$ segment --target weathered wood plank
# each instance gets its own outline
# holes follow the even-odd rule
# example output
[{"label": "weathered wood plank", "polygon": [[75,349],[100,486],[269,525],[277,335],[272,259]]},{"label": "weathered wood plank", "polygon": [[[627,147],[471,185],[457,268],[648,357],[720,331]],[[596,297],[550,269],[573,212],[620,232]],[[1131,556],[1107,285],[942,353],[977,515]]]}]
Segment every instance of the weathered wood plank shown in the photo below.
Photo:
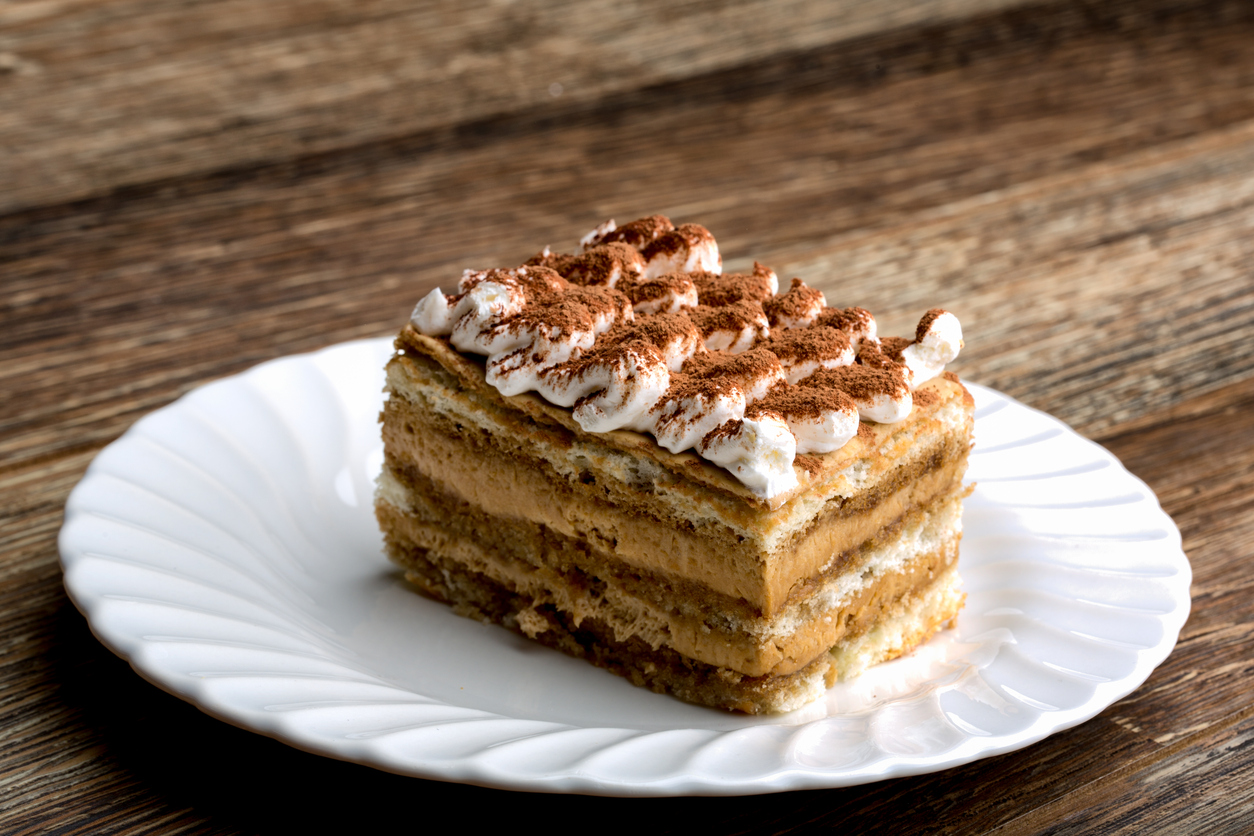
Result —
[{"label": "weathered wood plank", "polygon": [[1148,832],[1226,834],[1247,834],[1254,816],[1254,802],[1248,793],[1254,774],[1254,710],[1247,711],[1235,721],[1190,740],[1188,746],[1177,746],[1137,768],[1123,770],[1109,779],[1080,788],[1077,792],[1035,809],[989,833],[1004,836],[1015,834],[1143,834]]},{"label": "weathered wood plank", "polygon": [[[275,804],[273,775],[291,775],[309,798],[371,797],[381,818],[437,803],[478,811],[487,826],[549,816],[647,816],[660,832],[690,832],[693,822],[729,831],[788,830],[803,822],[863,832],[1004,833],[1147,829],[1236,833],[1250,812],[1251,636],[1254,623],[1254,380],[1248,343],[1254,307],[1254,59],[1249,4],[1213,3],[1181,14],[1160,3],[1130,26],[1117,15],[1032,29],[1038,11],[997,18],[1006,29],[983,40],[964,24],[946,30],[939,47],[884,40],[845,61],[831,49],[613,95],[601,105],[568,105],[569,89],[552,109],[276,165],[138,187],[83,204],[36,209],[0,218],[0,591],[0,824],[3,832],[242,832],[360,826],[357,805]],[[962,315],[970,337],[960,370],[1062,415],[1108,446],[1154,488],[1181,528],[1195,572],[1193,613],[1176,651],[1143,687],[1093,720],[1025,750],[934,775],[776,799],[681,799],[647,802],[517,795],[404,779],[304,754],[211,719],[143,681],[95,640],[60,588],[55,539],[65,496],[94,452],[138,417],[200,382],[274,356],[359,336],[391,333],[422,290],[472,264],[510,263],[603,219],[655,211],[708,223],[734,266],[755,256],[823,283],[833,302],[869,304],[889,331],[905,329],[922,308],[945,303]],[[122,92],[142,63],[157,91],[183,89],[159,73],[196,57],[176,55],[179,38],[219,39],[226,55],[283,55],[277,44],[325,42],[325,14],[342,14],[346,32],[386,21],[401,5],[279,4],[307,15],[241,35],[250,18],[205,20],[196,4],[57,1],[7,4],[0,14],[51,15],[0,35],[102,31],[42,44],[73,68],[121,62]],[[274,125],[350,112],[374,93],[309,106],[299,69],[267,82],[228,66],[219,75],[280,91]],[[143,131],[100,135],[98,170],[143,158]],[[0,98],[26,80],[39,51],[0,44]],[[211,170],[228,158],[212,143],[243,135],[230,126],[205,141]],[[884,75],[859,74],[873,55],[888,58]],[[329,83],[314,66],[305,91]],[[169,45],[144,40],[155,30],[172,33]],[[305,150],[329,136],[312,127]],[[64,181],[81,189],[82,170]]]},{"label": "weathered wood plank", "polygon": [[1240,336],[1251,324],[1254,55],[1239,48],[1254,37],[1254,23],[1248,20],[1129,39],[1099,31],[1047,52],[1035,46],[970,65],[866,88],[786,87],[744,98],[640,99],[606,123],[600,115],[478,137],[448,137],[428,147],[380,147],[300,165],[211,178],[122,199],[10,216],[0,222],[0,262],[7,266],[0,386],[24,396],[0,402],[0,459],[102,443],[142,414],[197,383],[274,356],[360,336],[388,334],[427,286],[453,280],[464,266],[517,262],[546,243],[570,246],[579,232],[605,217],[664,211],[714,228],[733,267],[758,257],[811,279],[840,303],[861,302],[879,313],[888,331],[905,331],[927,306],[949,305],[966,321],[970,344],[958,369],[1094,432],[1252,373],[1254,347]]},{"label": "weathered wood plank", "polygon": [[884,315],[894,333],[908,333],[911,321],[932,304],[951,309],[962,319],[969,344],[955,369],[1063,418],[1090,435],[1254,373],[1254,347],[1247,338],[1254,325],[1254,123],[1249,122],[1202,139],[1082,168],[918,214],[909,226],[852,234],[823,256],[785,263],[788,274],[838,276],[822,286],[842,304],[858,301]]},{"label": "weathered wood plank", "polygon": [[[1249,767],[1244,755],[1250,717],[1248,632],[1254,621],[1254,570],[1247,559],[1254,536],[1254,493],[1248,486],[1254,467],[1254,385],[1252,378],[1167,412],[1164,420],[1111,433],[1103,441],[1156,490],[1181,528],[1195,571],[1195,609],[1177,650],[1143,687],[1090,722],[1052,737],[1032,748],[941,773],[851,789],[801,793],[790,798],[786,815],[758,799],[652,801],[651,805],[676,826],[659,832],[681,832],[685,814],[731,829],[808,824],[929,833],[1048,832],[1065,821],[1121,823],[1119,810],[1139,824],[1151,810],[1174,821],[1226,828],[1245,808],[1224,803],[1225,766]],[[59,817],[69,832],[109,832],[132,826],[154,831],[211,821],[224,832],[247,832],[276,815],[265,808],[265,793],[253,789],[228,804],[221,799],[220,774],[290,774],[322,793],[354,786],[400,809],[428,796],[484,804],[491,792],[398,779],[296,753],[256,736],[222,727],[146,684],[95,642],[62,594],[55,568],[55,525],[42,524],[31,531],[27,569],[0,576],[0,634],[6,637],[0,660],[0,775],[23,815]],[[58,466],[62,473],[22,513],[52,519],[86,455]],[[168,759],[189,748],[198,754],[178,780],[158,774]],[[32,484],[47,464],[10,472],[3,489]],[[77,810],[55,811],[58,787],[76,785]],[[510,811],[547,809],[544,797],[523,796]],[[166,725],[180,729],[178,742],[146,735],[149,729]],[[567,799],[595,813],[625,802]],[[0,523],[0,544],[23,530],[21,519]],[[287,811],[290,821],[314,822],[323,813]],[[1188,794],[1179,791],[1178,780],[1192,781]]]},{"label": "weathered wood plank", "polygon": [[293,0],[258,3],[247,0],[119,0],[108,2],[29,1],[0,7],[0,146],[10,150],[1,169],[0,211],[98,194],[120,185],[222,169],[359,144],[551,104],[558,96],[578,102],[906,26],[943,22],[1019,4],[1024,0],[846,0],[840,3],[750,0],[731,5],[703,0],[684,2],[448,2]]}]

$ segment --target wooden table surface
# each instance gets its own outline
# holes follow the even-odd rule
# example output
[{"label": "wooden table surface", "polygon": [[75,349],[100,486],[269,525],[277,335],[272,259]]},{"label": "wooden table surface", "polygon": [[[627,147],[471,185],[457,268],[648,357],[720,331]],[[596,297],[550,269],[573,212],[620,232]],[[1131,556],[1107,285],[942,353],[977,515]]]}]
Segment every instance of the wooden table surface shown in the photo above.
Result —
[{"label": "wooden table surface", "polygon": [[[1005,0],[946,2],[660,2],[414,3],[403,0],[11,0],[0,7],[0,832],[13,833],[317,832],[404,819],[429,823],[444,807],[496,827],[533,819],[587,824],[627,815],[656,831],[784,832],[817,825],[886,833],[1241,833],[1254,828],[1254,347],[1254,5],[1244,2],[1025,5]],[[1086,723],[1017,752],[929,775],[852,788],[733,799],[620,800],[523,794],[415,780],[307,754],[220,722],[148,684],[95,640],[62,588],[56,541],[66,497],[94,455],[140,417],[201,384],[275,357],[396,330],[426,289],[454,283],[463,267],[517,263],[546,244],[566,246],[595,223],[659,212],[709,226],[733,269],[757,259],[823,288],[832,303],[873,309],[885,333],[905,333],[929,306],[957,312],[968,339],[956,371],[1058,416],[1112,451],[1153,488],[1180,528],[1194,572],[1193,610],[1174,652],[1141,688]]]}]

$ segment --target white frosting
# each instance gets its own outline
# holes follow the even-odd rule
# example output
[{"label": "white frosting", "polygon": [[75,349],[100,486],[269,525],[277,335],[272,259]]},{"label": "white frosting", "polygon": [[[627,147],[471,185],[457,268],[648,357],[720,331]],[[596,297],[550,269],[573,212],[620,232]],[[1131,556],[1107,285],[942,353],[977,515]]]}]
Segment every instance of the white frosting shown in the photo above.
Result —
[{"label": "white frosting", "polygon": [[437,287],[417,303],[411,314],[410,322],[417,331],[430,336],[445,336],[451,333],[453,326],[462,314],[450,305],[449,298]]},{"label": "white frosting", "polygon": [[796,418],[789,415],[786,419],[787,426],[796,438],[796,453],[826,453],[840,449],[857,434],[860,421],[860,411],[854,406],[844,409],[826,411],[817,418]]},{"label": "white frosting", "polygon": [[788,384],[795,385],[820,369],[830,369],[853,364],[856,360],[856,352],[852,344],[844,348],[835,356],[817,359],[809,359],[797,361],[785,361],[783,366]]},{"label": "white frosting", "polygon": [[711,351],[727,351],[733,354],[742,353],[752,348],[755,343],[769,332],[766,325],[759,326],[755,323],[746,323],[740,330],[716,330],[705,338],[705,347]]},{"label": "white frosting", "polygon": [[[463,285],[468,287],[453,312],[469,307],[451,330],[450,343],[459,350],[488,356],[486,380],[504,395],[516,395],[539,387],[539,376],[542,371],[577,356],[593,346],[597,335],[609,329],[618,321],[631,322],[635,315],[622,296],[622,305],[605,312],[589,308],[590,326],[566,331],[544,319],[542,311],[522,322],[512,317],[521,312],[527,298],[521,284],[498,271],[499,275],[488,279],[470,275],[463,277]],[[570,301],[578,302],[579,289],[572,289]],[[433,300],[431,309],[439,306]]]},{"label": "white frosting", "polygon": [[912,410],[913,402],[911,391],[908,386],[903,385],[902,389],[894,395],[886,395],[880,394],[868,399],[862,399],[850,396],[857,406],[859,414],[862,419],[883,423],[895,423],[908,417]]},{"label": "white frosting", "polygon": [[713,430],[728,421],[741,420],[747,405],[746,392],[729,380],[716,395],[698,392],[682,398],[663,401],[660,408],[652,414],[653,418],[650,429],[660,445],[673,453],[678,453],[695,446]]},{"label": "white frosting", "polygon": [[778,294],[779,288],[778,276],[774,270],[755,261],[752,275],[764,277],[768,280],[771,296]]},{"label": "white frosting", "polygon": [[[689,358],[705,350],[748,351],[771,334],[767,315],[746,313],[737,328],[722,328],[702,337],[696,326],[670,334],[671,326],[615,333],[613,345],[588,357],[599,335],[640,315],[672,314],[697,305],[697,288],[691,279],[657,298],[633,304],[613,290],[578,287],[579,277],[571,273],[573,285],[549,269],[521,267],[511,270],[465,271],[455,295],[433,290],[416,305],[410,320],[416,330],[430,336],[447,336],[455,349],[487,356],[487,381],[507,397],[536,389],[547,401],[568,408],[585,432],[604,432],[624,428],[653,433],[659,445],[675,453],[695,447],[705,459],[725,467],[758,496],[772,498],[798,486],[792,463],[796,454],[836,451],[857,434],[859,418],[889,424],[905,419],[913,409],[912,389],[939,374],[963,346],[960,323],[946,311],[934,316],[922,337],[902,349],[903,364],[892,363],[879,352],[875,319],[863,310],[847,333],[852,343],[832,356],[776,363],[752,379],[715,367],[705,378],[715,386],[691,387],[688,394],[668,400],[673,376]],[[813,418],[786,417],[768,406],[745,419],[746,408],[776,386],[795,385],[819,369],[855,363],[859,344],[870,353],[863,359],[889,371],[900,382],[893,394],[873,396]],[[641,274],[613,266],[607,283],[644,281],[669,273],[722,272],[717,244],[704,228],[686,225],[665,234],[669,250],[650,259]],[[811,327],[827,301],[818,293],[801,313],[774,314],[781,330]],[[529,290],[564,293],[565,314],[528,303]],[[586,235],[581,243],[587,251],[618,228],[611,220]],[[589,321],[572,328],[569,304],[583,305]],[[779,291],[775,272],[755,263],[753,274],[769,278],[773,295]],[[666,345],[653,345],[662,333],[668,334]]]},{"label": "white frosting", "polygon": [[721,274],[722,270],[721,256],[716,241],[707,233],[693,241],[686,237],[683,243],[673,252],[658,253],[649,259],[643,272],[644,278],[652,278],[672,273],[707,272]]},{"label": "white frosting", "polygon": [[582,401],[573,410],[573,417],[586,432],[603,432],[623,428],[640,429],[643,424],[652,425],[646,414],[665,393],[670,384],[670,375],[665,365],[633,346],[617,357],[612,367],[598,367],[602,374],[601,379],[605,381],[603,389]]},{"label": "white frosting", "polygon": [[[604,222],[594,229],[583,236],[580,241],[580,245],[582,249],[586,250],[600,242],[605,236],[615,231],[617,228],[615,221],[611,219]],[[546,246],[546,256],[548,248]]]},{"label": "white frosting", "polygon": [[856,326],[846,329],[845,333],[850,337],[855,349],[864,342],[876,345],[879,344],[876,321],[873,315],[863,309],[857,309],[864,315]]},{"label": "white frosting", "polygon": [[902,350],[903,363],[913,372],[912,389],[939,375],[948,363],[954,361],[963,345],[962,332],[960,323],[956,316],[948,312],[943,312],[932,321],[923,337]]},{"label": "white frosting", "polygon": [[659,348],[669,371],[676,372],[681,370],[684,363],[693,356],[704,349],[700,336],[696,329],[692,328],[681,336]]},{"label": "white frosting", "polygon": [[826,307],[826,297],[822,292],[806,287],[800,280],[794,279],[794,286],[779,299],[793,298],[800,310],[790,313],[778,312],[772,324],[776,328],[787,329],[806,328],[813,325],[818,316]]},{"label": "white frosting", "polygon": [[699,451],[703,457],[729,470],[737,479],[760,495],[773,496],[792,490],[799,484],[792,462],[798,450],[796,439],[784,419],[775,413],[765,412],[751,419],[742,419],[733,433],[718,432],[704,441]]},{"label": "white frosting", "polygon": [[561,406],[575,407],[572,414],[582,428],[590,432],[605,432],[626,427],[635,427],[666,392],[670,382],[670,374],[662,354],[651,347],[638,342],[626,345],[623,351],[606,353],[593,361],[575,362],[569,371],[556,366],[542,374],[538,388],[541,395],[551,402]]},{"label": "white frosting", "polygon": [[643,427],[657,438],[660,445],[675,453],[697,445],[709,432],[727,422],[743,418],[747,406],[764,397],[774,387],[785,381],[781,365],[776,360],[769,368],[751,376],[742,372],[730,373],[715,370],[708,373],[707,379],[715,384],[716,394],[699,391],[674,399],[661,401],[660,408],[651,413],[652,423]]},{"label": "white frosting", "polygon": [[765,397],[770,390],[786,381],[781,364],[774,364],[773,369],[752,381],[745,382],[746,402],[752,403]]},{"label": "white frosting", "polygon": [[758,342],[769,337],[770,333],[769,323],[764,314],[760,313],[740,323],[738,328],[721,328],[706,334],[704,339],[706,348],[711,351],[727,351],[733,354],[738,354],[749,350]]},{"label": "white frosting", "polygon": [[530,339],[526,344],[507,353],[495,354],[488,359],[486,380],[502,394],[508,396],[516,395],[539,388],[541,371],[566,361],[581,350],[591,348],[595,340],[595,334],[590,331],[581,331],[562,339],[554,339],[555,334],[553,330],[541,328],[524,332]]},{"label": "white frosting", "polygon": [[683,309],[698,306],[698,295],[696,285],[688,278],[679,289],[666,287],[665,293],[655,298],[642,301],[637,303],[632,307],[637,315],[650,315],[660,313],[675,313]]}]

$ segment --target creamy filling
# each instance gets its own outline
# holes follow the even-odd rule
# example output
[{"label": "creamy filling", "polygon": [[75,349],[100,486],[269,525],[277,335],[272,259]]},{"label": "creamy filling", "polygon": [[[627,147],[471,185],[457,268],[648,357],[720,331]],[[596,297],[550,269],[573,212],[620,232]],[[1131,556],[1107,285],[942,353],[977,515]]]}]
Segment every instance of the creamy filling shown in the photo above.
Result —
[{"label": "creamy filling", "polygon": [[934,497],[960,491],[966,449],[948,451],[934,446],[909,461],[910,466],[896,473],[899,485],[885,485],[879,495],[864,489],[861,501],[874,500],[874,506],[851,511],[838,496],[826,513],[816,506],[806,527],[794,529],[789,537],[774,537],[769,552],[758,539],[747,539],[728,526],[703,524],[667,514],[652,502],[657,497],[624,488],[608,503],[596,470],[572,472],[569,480],[554,472],[570,455],[559,448],[538,448],[532,456],[491,446],[507,443],[501,436],[456,434],[455,424],[440,426],[432,422],[432,412],[399,399],[387,403],[384,435],[390,456],[427,474],[439,474],[438,482],[457,499],[500,516],[530,520],[571,538],[599,538],[611,544],[613,556],[641,569],[690,580],[734,599],[743,599],[760,612],[775,613],[786,603],[798,583],[823,571],[835,557],[857,547],[913,508],[931,503]]},{"label": "creamy filling", "polygon": [[[451,531],[432,520],[423,520],[421,510],[407,511],[384,501],[378,512],[393,533],[392,556],[401,565],[426,558],[427,553],[447,559],[533,600],[535,606],[552,605],[571,615],[576,624],[589,617],[611,627],[618,642],[638,637],[654,648],[667,647],[693,659],[751,676],[784,675],[802,669],[818,656],[846,640],[869,631],[886,618],[900,613],[908,600],[955,572],[960,531],[959,501],[955,498],[930,511],[918,512],[892,539],[875,544],[853,560],[853,570],[820,579],[813,592],[774,617],[709,619],[684,614],[681,601],[665,607],[641,599],[602,579],[576,581],[542,565],[539,555],[509,559],[499,551],[484,547],[475,537]],[[406,489],[395,482],[386,491],[393,495],[407,495]],[[569,543],[550,538],[548,549],[570,548]]]}]

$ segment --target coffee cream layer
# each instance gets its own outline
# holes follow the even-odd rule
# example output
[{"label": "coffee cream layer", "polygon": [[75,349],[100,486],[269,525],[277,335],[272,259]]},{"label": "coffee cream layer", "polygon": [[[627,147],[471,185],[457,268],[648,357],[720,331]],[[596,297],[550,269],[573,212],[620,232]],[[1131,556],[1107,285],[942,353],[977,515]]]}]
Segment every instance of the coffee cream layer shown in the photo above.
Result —
[{"label": "coffee cream layer", "polygon": [[[562,409],[530,394],[505,397],[486,382],[482,364],[453,350],[444,342],[407,329],[397,342],[402,351],[390,362],[384,428],[388,460],[380,483],[378,511],[396,561],[447,560],[531,602],[514,616],[522,633],[538,634],[553,628],[539,612],[554,607],[573,621],[603,624],[620,643],[632,638],[747,677],[799,675],[836,651],[847,654],[878,637],[885,650],[863,653],[871,664],[906,640],[883,633],[890,621],[927,636],[952,618],[961,603],[954,570],[961,529],[960,505],[971,423],[971,397],[956,381],[942,376],[918,387],[911,416],[895,424],[862,423],[857,437],[836,452],[803,457],[793,464],[799,486],[783,505],[757,497],[723,470],[690,454],[672,454],[635,432],[587,433]],[[913,617],[900,607],[910,599],[925,603]]]}]

